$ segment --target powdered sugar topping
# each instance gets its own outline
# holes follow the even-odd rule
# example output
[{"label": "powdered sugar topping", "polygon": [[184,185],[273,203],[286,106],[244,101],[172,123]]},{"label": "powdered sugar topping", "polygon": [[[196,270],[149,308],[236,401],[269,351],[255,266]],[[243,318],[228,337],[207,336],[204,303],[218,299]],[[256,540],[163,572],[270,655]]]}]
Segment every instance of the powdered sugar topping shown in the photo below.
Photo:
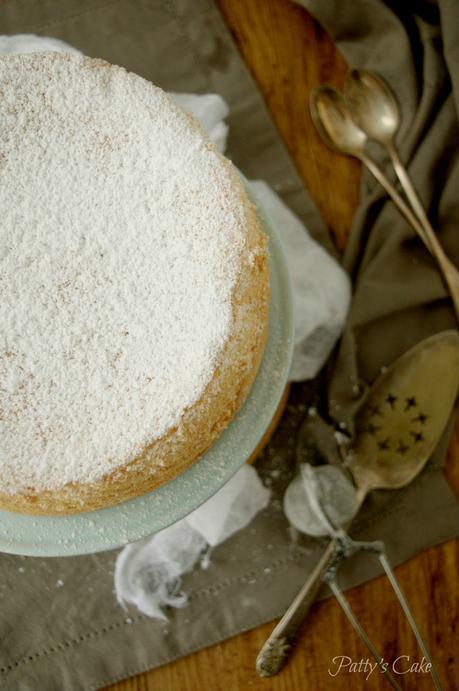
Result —
[{"label": "powdered sugar topping", "polygon": [[9,492],[58,488],[71,481],[93,482],[137,455],[147,445],[180,423],[184,410],[198,400],[213,375],[231,328],[232,310],[231,299],[244,246],[244,211],[229,169],[203,135],[191,128],[189,118],[160,90],[136,76],[97,61],[55,53],[0,57],[0,324],[0,489]]}]

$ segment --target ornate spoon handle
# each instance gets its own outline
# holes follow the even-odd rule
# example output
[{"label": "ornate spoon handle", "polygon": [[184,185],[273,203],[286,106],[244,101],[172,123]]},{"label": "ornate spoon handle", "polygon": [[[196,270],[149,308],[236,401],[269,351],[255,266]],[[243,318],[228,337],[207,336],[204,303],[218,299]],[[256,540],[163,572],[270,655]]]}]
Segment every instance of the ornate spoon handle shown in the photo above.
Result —
[{"label": "ornate spoon handle", "polygon": [[263,677],[268,677],[276,675],[289,657],[291,646],[301,625],[317,594],[322,583],[322,578],[333,560],[336,544],[336,540],[331,540],[325,551],[311,574],[259,652],[256,662],[256,668],[259,675]]}]

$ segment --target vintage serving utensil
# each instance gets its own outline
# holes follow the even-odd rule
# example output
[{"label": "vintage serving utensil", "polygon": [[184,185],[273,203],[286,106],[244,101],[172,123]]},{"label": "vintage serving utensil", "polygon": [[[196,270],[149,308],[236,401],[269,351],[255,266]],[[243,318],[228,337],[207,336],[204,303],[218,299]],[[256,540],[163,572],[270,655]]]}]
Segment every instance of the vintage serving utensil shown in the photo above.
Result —
[{"label": "vintage serving utensil", "polygon": [[368,138],[364,131],[356,124],[352,118],[344,95],[336,89],[326,85],[317,87],[312,91],[310,99],[310,109],[311,117],[318,132],[325,144],[335,152],[356,157],[365,165],[390,196],[402,214],[427,245],[427,240],[422,226],[392,183],[379,166],[368,154],[366,150]]},{"label": "vintage serving utensil", "polygon": [[[407,485],[421,472],[437,445],[450,416],[459,386],[459,334],[455,331],[445,331],[428,338],[415,346],[393,363],[376,381],[371,388],[364,407],[356,420],[357,438],[346,464],[356,486],[359,507],[372,489],[396,489]],[[328,571],[336,553],[337,541],[332,540],[302,588],[262,648],[257,658],[256,667],[260,676],[271,676],[277,674],[289,656],[291,645],[303,620],[316,596],[324,576]]]},{"label": "vintage serving utensil", "polygon": [[394,94],[385,81],[375,74],[364,70],[352,70],[347,78],[344,89],[344,93],[351,118],[370,140],[377,142],[385,149],[391,160],[395,171],[405,193],[415,213],[424,227],[428,235],[434,232],[426,213],[407,171],[400,158],[394,139],[401,125],[401,117],[399,105]]},{"label": "vintage serving utensil", "polygon": [[[344,95],[334,88],[327,86],[319,86],[312,92],[310,100],[310,110],[312,119],[323,141],[332,149],[339,153],[350,155],[359,158],[386,191],[404,217],[421,238],[426,246],[437,261],[452,298],[456,313],[459,319],[459,273],[454,265],[449,261],[428,220],[426,225],[408,205],[395,187],[379,166],[367,153],[366,146],[370,138],[364,130],[354,120],[347,100]],[[365,125],[368,125],[369,116],[366,112]],[[408,176],[402,177],[405,185]],[[399,165],[395,172],[400,173]],[[374,135],[374,127],[370,132]],[[427,217],[423,211],[423,219]]]},{"label": "vintage serving utensil", "polygon": [[341,563],[345,560],[352,557],[356,552],[363,551],[376,553],[380,562],[400,603],[418,643],[429,666],[429,670],[436,690],[443,691],[439,676],[424,640],[408,604],[385,553],[384,543],[380,542],[354,542],[343,530],[341,535],[337,538],[338,545],[335,557],[335,563],[330,566],[324,575],[323,579],[330,588],[351,624],[375,660],[388,681],[396,691],[403,691],[388,666],[383,660],[374,644],[369,638],[355,615],[337,580],[337,571]]},{"label": "vintage serving utensil", "polygon": [[446,256],[426,213],[407,171],[400,158],[394,139],[401,123],[401,118],[399,106],[394,94],[385,81],[373,73],[362,70],[352,70],[346,81],[344,93],[352,120],[365,133],[369,140],[379,143],[385,150],[390,158],[397,176],[409,202],[415,214],[422,225],[428,246],[441,267],[451,293],[455,300],[455,305],[459,305],[459,272]]},{"label": "vintage serving utensil", "polygon": [[303,482],[303,504],[306,498],[308,508],[301,520],[301,530],[307,534],[317,534],[308,527],[308,521],[321,525],[321,535],[323,531],[335,540],[336,548],[331,562],[322,579],[330,588],[351,624],[374,659],[387,680],[396,691],[403,691],[389,668],[383,660],[376,647],[367,635],[353,611],[338,582],[337,573],[342,563],[362,551],[375,554],[384,570],[399,601],[426,660],[436,689],[442,691],[441,683],[429,651],[386,555],[384,543],[380,541],[366,542],[353,540],[333,518],[336,506],[329,503],[330,499],[320,482],[318,472],[323,476],[325,469],[334,470],[335,481],[344,487],[342,475],[335,476],[335,471],[339,472],[335,466],[322,466],[313,470],[313,466],[306,463],[300,466],[300,478]]}]

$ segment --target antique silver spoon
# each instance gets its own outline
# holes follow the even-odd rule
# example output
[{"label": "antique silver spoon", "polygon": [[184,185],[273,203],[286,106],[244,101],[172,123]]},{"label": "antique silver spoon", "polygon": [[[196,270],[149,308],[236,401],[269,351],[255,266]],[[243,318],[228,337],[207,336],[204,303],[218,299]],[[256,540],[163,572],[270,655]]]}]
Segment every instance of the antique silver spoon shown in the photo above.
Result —
[{"label": "antique silver spoon", "polygon": [[452,298],[458,320],[459,318],[459,272],[446,255],[429,222],[426,226],[411,209],[377,163],[368,155],[366,148],[369,138],[364,130],[354,121],[346,99],[343,94],[330,86],[320,86],[312,92],[310,100],[311,117],[323,141],[331,148],[339,153],[351,155],[361,160],[386,191],[408,222],[418,234],[437,261]]},{"label": "antique silver spoon", "polygon": [[[356,442],[346,464],[356,487],[359,507],[372,489],[396,489],[406,486],[421,472],[436,447],[452,411],[459,384],[459,334],[455,331],[444,331],[423,341],[403,355],[381,375],[371,387],[366,403],[356,421]],[[299,628],[316,596],[324,576],[330,568],[337,547],[336,540],[331,540],[323,555],[294,600],[260,651],[256,663],[257,672],[264,677],[276,675],[287,659]]]},{"label": "antique silver spoon", "polygon": [[422,203],[410,178],[407,171],[400,158],[394,139],[400,127],[401,119],[399,105],[392,91],[384,80],[373,73],[363,70],[352,70],[346,81],[344,92],[350,114],[354,122],[362,129],[369,139],[378,143],[385,149],[390,158],[399,181],[414,212],[423,226],[424,232],[432,253],[436,258],[444,272],[445,278],[451,291],[459,295],[459,273],[446,256],[439,242]]},{"label": "antique silver spoon", "polygon": [[351,118],[355,123],[366,135],[368,139],[377,142],[385,149],[391,160],[395,171],[405,193],[415,213],[422,224],[428,236],[436,234],[433,228],[405,167],[400,158],[394,139],[400,127],[401,121],[400,109],[394,94],[385,81],[373,73],[362,70],[352,70],[347,78],[344,89],[344,93]]},{"label": "antique silver spoon", "polygon": [[365,165],[389,195],[405,218],[427,244],[427,240],[422,226],[392,183],[379,166],[368,154],[366,150],[368,138],[364,131],[356,124],[352,118],[344,95],[334,88],[325,85],[314,88],[310,98],[310,109],[311,117],[318,132],[325,144],[335,152],[356,157]]}]

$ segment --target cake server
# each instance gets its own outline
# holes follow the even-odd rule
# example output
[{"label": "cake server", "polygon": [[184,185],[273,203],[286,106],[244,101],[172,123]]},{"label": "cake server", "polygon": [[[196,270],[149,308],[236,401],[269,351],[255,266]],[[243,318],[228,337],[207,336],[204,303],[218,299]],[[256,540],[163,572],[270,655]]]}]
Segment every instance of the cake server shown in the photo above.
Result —
[{"label": "cake server", "polygon": [[[365,405],[356,420],[356,441],[345,465],[356,485],[358,506],[362,505],[368,493],[375,489],[396,489],[406,486],[421,472],[437,445],[451,414],[459,383],[459,334],[455,331],[445,331],[426,339],[409,350],[392,364],[375,382],[369,392]],[[332,539],[319,562],[262,648],[257,658],[256,667],[260,676],[271,676],[277,674],[289,656],[292,643],[336,555],[337,541]]]}]

